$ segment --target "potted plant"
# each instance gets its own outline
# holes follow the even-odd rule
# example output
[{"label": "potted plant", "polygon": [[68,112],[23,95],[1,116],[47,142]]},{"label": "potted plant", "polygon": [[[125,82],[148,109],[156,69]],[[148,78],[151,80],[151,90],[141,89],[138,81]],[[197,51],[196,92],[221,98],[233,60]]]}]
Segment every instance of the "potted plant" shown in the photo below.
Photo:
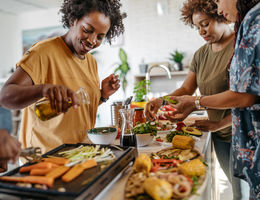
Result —
[{"label": "potted plant", "polygon": [[[149,80],[145,80],[145,79],[135,83],[134,90],[133,92],[135,96],[134,97],[134,102],[131,103],[131,107],[133,108],[134,107],[142,107],[144,108],[146,104],[145,98],[146,96],[150,91],[150,86],[151,82]],[[148,91],[146,88],[149,88]],[[147,86],[148,84],[148,87]]]},{"label": "potted plant", "polygon": [[178,71],[182,71],[183,70],[183,66],[182,61],[184,57],[184,54],[176,50],[172,53],[170,53],[170,57],[171,56],[169,59],[177,64],[177,67]]},{"label": "potted plant", "polygon": [[127,61],[127,55],[125,51],[121,48],[120,47],[119,53],[119,57],[121,61],[121,64],[115,69],[114,73],[119,75],[119,79],[120,79],[123,91],[125,93],[127,85],[127,83],[126,76],[130,69],[130,67]]}]

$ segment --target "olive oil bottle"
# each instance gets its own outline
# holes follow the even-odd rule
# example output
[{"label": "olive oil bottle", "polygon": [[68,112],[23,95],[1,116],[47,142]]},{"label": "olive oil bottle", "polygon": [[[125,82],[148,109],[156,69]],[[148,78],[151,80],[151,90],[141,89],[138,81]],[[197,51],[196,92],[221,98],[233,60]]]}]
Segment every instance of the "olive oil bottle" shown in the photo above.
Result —
[{"label": "olive oil bottle", "polygon": [[[52,109],[50,104],[49,99],[43,99],[43,100],[36,102],[34,109],[35,112],[38,118],[44,121],[51,119],[61,114],[61,112],[59,112],[55,109]],[[83,104],[90,104],[89,96],[87,91],[83,88],[80,88],[76,93],[76,95],[79,101],[80,101],[80,105]],[[69,109],[72,105],[72,101],[70,99],[68,102]]]}]

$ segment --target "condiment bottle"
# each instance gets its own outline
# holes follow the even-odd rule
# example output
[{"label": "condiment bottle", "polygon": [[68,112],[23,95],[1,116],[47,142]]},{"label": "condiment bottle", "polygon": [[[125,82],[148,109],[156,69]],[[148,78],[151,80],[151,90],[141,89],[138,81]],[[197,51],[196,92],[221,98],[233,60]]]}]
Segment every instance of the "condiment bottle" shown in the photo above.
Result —
[{"label": "condiment bottle", "polygon": [[146,119],[144,113],[144,108],[138,107],[139,108],[134,108],[133,123],[133,127],[137,126],[136,125],[136,124],[141,123],[147,122],[146,121]]},{"label": "condiment bottle", "polygon": [[120,144],[123,147],[135,147],[137,146],[136,137],[134,133],[133,132],[133,123],[132,118],[133,120],[133,114],[134,110],[132,109],[120,109],[119,111],[122,117],[122,125],[121,129]]},{"label": "condiment bottle", "polygon": [[[55,109],[52,109],[50,103],[49,99],[43,99],[43,100],[36,102],[34,109],[35,112],[38,118],[44,121],[51,119],[61,114],[63,112],[59,112]],[[80,88],[77,92],[76,90],[76,95],[79,101],[80,101],[80,105],[83,104],[90,104],[89,96],[87,91],[83,88]],[[70,99],[68,102],[69,108],[72,106],[72,102]]]}]

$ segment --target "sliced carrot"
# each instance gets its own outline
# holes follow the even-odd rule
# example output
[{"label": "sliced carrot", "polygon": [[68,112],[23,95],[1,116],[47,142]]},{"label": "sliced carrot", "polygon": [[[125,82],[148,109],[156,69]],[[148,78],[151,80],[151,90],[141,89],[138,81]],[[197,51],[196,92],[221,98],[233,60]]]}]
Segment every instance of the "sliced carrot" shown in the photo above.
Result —
[{"label": "sliced carrot", "polygon": [[1,178],[0,176],[0,180],[3,181],[18,182],[22,182],[36,184],[43,184],[49,186],[47,187],[52,187],[54,182],[54,179],[50,177],[40,176],[28,176],[22,177],[6,176],[2,176]]},{"label": "sliced carrot", "polygon": [[42,160],[45,162],[49,162],[60,165],[64,165],[68,163],[69,163],[69,159],[65,158],[57,157],[52,157],[48,158],[43,158]]},{"label": "sliced carrot", "polygon": [[47,162],[41,162],[36,164],[23,167],[22,166],[19,170],[20,173],[29,172],[31,170],[36,168],[41,169],[49,169],[54,167],[58,167],[59,166],[53,163]]},{"label": "sliced carrot", "polygon": [[97,162],[93,159],[89,159],[91,160],[88,160],[81,164],[79,165],[82,165],[83,168],[86,169],[96,166],[97,166]]},{"label": "sliced carrot", "polygon": [[62,180],[65,182],[69,182],[76,178],[77,177],[85,170],[92,167],[97,166],[97,165],[96,161],[92,159],[93,160],[88,160],[81,164],[76,165],[69,170],[66,174],[62,176]]},{"label": "sliced carrot", "polygon": [[74,166],[66,173],[66,174],[62,176],[62,181],[66,182],[70,182],[71,181],[80,175],[84,170],[84,168],[79,164]]},{"label": "sliced carrot", "polygon": [[70,167],[64,166],[60,166],[60,167],[53,169],[48,173],[44,176],[49,177],[50,177],[55,179],[61,176],[70,169]]},{"label": "sliced carrot", "polygon": [[36,169],[31,169],[30,171],[30,175],[35,175],[33,176],[37,175],[40,176],[45,175],[51,171],[55,169],[56,168],[50,168],[44,169],[34,168]]}]

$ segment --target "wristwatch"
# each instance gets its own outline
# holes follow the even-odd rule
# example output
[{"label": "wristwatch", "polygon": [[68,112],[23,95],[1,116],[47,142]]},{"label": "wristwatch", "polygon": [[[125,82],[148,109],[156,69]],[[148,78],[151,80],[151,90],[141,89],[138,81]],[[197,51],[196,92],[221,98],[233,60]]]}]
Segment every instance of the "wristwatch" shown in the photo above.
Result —
[{"label": "wristwatch", "polygon": [[105,98],[101,96],[100,99],[102,102],[106,102],[109,98]]},{"label": "wristwatch", "polygon": [[201,95],[197,96],[196,95],[195,101],[195,105],[196,109],[201,110],[206,109],[206,107],[202,107],[200,103],[200,101],[203,96],[199,96]]}]

